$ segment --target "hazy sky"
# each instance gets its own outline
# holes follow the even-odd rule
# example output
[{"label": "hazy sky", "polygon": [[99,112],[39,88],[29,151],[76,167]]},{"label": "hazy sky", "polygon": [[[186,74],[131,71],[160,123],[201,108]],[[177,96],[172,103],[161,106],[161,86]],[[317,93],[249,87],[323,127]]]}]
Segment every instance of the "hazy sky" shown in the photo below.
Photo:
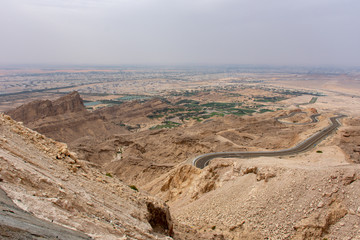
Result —
[{"label": "hazy sky", "polygon": [[360,0],[355,0],[0,0],[0,64],[156,64],[249,64],[316,65],[323,64],[360,66]]}]

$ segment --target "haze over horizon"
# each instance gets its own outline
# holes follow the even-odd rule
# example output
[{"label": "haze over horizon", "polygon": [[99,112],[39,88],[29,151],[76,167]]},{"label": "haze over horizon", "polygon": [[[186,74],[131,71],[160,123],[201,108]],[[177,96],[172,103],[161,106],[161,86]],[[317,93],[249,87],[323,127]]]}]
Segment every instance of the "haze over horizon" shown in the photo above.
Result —
[{"label": "haze over horizon", "polygon": [[0,27],[2,31],[0,41],[0,64],[96,64],[105,65],[134,64],[259,64],[282,65],[325,65],[360,66],[360,34],[358,30],[360,2],[355,0],[286,1],[282,0],[269,1],[261,0],[176,0],[172,1],[158,0],[101,0],[0,0]]}]

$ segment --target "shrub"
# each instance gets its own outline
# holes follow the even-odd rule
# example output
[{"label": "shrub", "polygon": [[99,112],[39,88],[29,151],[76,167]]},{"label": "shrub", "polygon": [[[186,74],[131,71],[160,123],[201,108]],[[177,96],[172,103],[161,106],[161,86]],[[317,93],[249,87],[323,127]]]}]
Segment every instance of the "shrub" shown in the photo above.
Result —
[{"label": "shrub", "polygon": [[137,191],[139,191],[135,185],[129,185],[129,187],[135,191],[139,192]]}]

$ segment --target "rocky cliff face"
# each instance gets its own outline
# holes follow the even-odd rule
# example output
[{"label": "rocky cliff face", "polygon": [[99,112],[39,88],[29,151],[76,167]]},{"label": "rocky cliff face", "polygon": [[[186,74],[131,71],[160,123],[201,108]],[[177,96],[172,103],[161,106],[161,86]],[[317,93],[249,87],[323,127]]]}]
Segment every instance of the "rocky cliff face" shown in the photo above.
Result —
[{"label": "rocky cliff face", "polygon": [[34,101],[7,112],[13,119],[24,123],[24,125],[46,136],[58,141],[65,142],[71,146],[72,142],[84,137],[98,140],[106,138],[113,134],[122,134],[130,132],[123,126],[121,126],[105,119],[105,117],[98,113],[88,112],[86,109],[80,96],[77,92],[73,92],[54,101],[44,100],[46,101]]},{"label": "rocky cliff face", "polygon": [[75,91],[54,101],[42,100],[34,101],[7,112],[7,114],[18,121],[24,122],[25,124],[31,122],[38,120],[45,117],[61,115],[62,114],[87,111],[79,94],[79,93]]},{"label": "rocky cliff face", "polygon": [[[173,226],[168,208],[164,202],[127,186],[106,172],[102,172],[92,167],[90,163],[79,160],[75,154],[69,151],[66,144],[57,142],[23,126],[6,115],[1,114],[0,119],[0,175],[1,187],[17,206],[26,211],[32,212],[36,217],[64,226],[87,234],[96,239],[166,239],[173,234]],[[12,230],[16,229],[20,236],[25,237],[32,233],[32,229],[27,226],[24,228],[19,225],[9,226],[9,213],[3,210],[0,214],[1,229]],[[59,239],[70,239],[63,235],[59,234]],[[42,237],[42,232],[37,234]]]},{"label": "rocky cliff face", "polygon": [[348,118],[343,121],[344,126],[339,133],[337,137],[334,141],[338,145],[340,146],[346,155],[347,159],[351,162],[356,163],[360,163],[360,119],[358,118]]}]

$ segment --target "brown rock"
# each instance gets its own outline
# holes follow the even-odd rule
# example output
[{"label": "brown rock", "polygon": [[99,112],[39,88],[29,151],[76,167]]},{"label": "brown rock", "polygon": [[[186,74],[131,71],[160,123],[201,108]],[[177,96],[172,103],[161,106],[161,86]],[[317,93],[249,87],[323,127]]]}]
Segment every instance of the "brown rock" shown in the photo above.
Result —
[{"label": "brown rock", "polygon": [[170,214],[169,209],[167,205],[159,206],[161,205],[156,205],[152,202],[148,202],[147,204],[148,214],[147,218],[154,231],[160,233],[165,234],[169,236],[173,236],[174,232],[173,231],[173,225]]},{"label": "brown rock", "polygon": [[348,175],[344,176],[343,180],[343,184],[345,185],[349,185],[350,184],[356,180],[356,175],[354,172],[352,175]]},{"label": "brown rock", "polygon": [[306,218],[302,220],[294,227],[297,232],[296,233],[294,239],[318,239],[322,237],[324,233],[326,233],[330,226],[334,224],[344,217],[348,213],[345,207],[341,204],[337,202],[333,202],[330,206],[330,208],[323,212],[313,212],[310,217]]},{"label": "brown rock", "polygon": [[80,96],[78,92],[75,91],[71,93],[54,101],[44,100],[40,100],[28,103],[6,113],[6,114],[10,115],[13,119],[26,123],[32,122],[47,116],[54,116],[67,113],[73,112],[86,111],[86,109]]}]

